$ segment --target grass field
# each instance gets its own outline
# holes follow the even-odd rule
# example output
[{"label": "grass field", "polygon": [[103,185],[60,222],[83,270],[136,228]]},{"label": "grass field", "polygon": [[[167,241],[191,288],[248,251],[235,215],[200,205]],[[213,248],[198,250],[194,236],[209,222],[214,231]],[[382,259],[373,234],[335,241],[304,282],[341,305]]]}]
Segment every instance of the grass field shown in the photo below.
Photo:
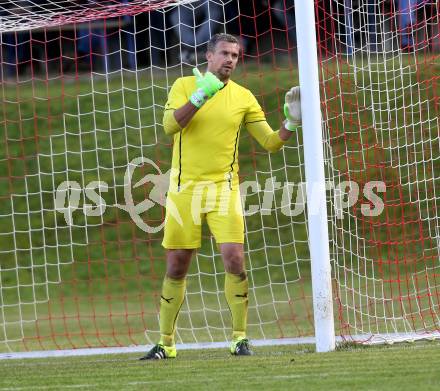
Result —
[{"label": "grass field", "polygon": [[410,344],[352,349],[348,347],[337,352],[314,354],[311,346],[280,346],[255,348],[255,355],[251,357],[232,357],[223,349],[181,351],[177,359],[152,362],[138,361],[139,355],[114,355],[62,358],[14,360],[0,361],[0,391],[63,390],[75,389],[88,390],[229,390],[279,390],[368,391],[438,391],[440,382],[438,363],[440,359],[440,344],[436,342],[422,344]]}]

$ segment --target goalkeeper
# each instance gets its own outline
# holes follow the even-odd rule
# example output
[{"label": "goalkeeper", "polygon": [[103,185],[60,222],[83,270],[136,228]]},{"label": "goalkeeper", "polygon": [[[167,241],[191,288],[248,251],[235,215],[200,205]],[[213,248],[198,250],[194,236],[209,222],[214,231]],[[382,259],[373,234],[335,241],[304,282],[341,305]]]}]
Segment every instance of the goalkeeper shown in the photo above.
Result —
[{"label": "goalkeeper", "polygon": [[248,282],[244,261],[244,224],[239,189],[238,166],[238,143],[240,131],[243,125],[262,147],[271,152],[278,151],[290,137],[300,123],[301,117],[299,87],[294,87],[287,93],[284,108],[286,119],[278,131],[273,131],[266,120],[264,112],[251,92],[230,79],[239,59],[240,44],[234,36],[226,34],[216,34],[209,40],[206,55],[208,64],[206,74],[201,74],[197,69],[193,70],[194,76],[178,78],[172,86],[165,107],[163,122],[165,133],[174,137],[170,185],[167,198],[163,246],[167,251],[166,257],[167,267],[162,287],[160,307],[160,341],[142,359],[163,359],[176,357],[174,333],[178,314],[184,300],[186,277],[193,253],[201,246],[201,223],[205,219],[221,253],[225,269],[225,294],[232,318],[232,340],[230,351],[233,355],[243,356],[252,354],[246,334],[248,299]]}]

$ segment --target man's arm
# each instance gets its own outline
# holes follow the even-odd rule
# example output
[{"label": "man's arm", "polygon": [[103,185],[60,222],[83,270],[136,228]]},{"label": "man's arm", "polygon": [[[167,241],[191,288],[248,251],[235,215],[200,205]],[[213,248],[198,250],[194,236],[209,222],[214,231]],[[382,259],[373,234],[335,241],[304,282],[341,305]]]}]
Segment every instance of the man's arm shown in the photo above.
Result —
[{"label": "man's arm", "polygon": [[287,130],[283,124],[278,131],[274,131],[266,121],[260,121],[247,124],[246,127],[249,132],[257,141],[263,148],[270,152],[275,152],[279,150],[291,137],[293,132]]},{"label": "man's arm", "polygon": [[188,101],[188,102],[181,107],[175,110],[171,109],[166,110],[164,114],[163,121],[164,130],[167,135],[172,135],[181,131],[190,121],[198,110],[192,103]]},{"label": "man's arm", "polygon": [[175,120],[180,126],[182,128],[186,127],[187,125],[194,116],[198,110],[199,108],[189,101],[187,103],[173,112]]},{"label": "man's arm", "polygon": [[284,112],[286,119],[282,124],[279,130],[275,132],[271,129],[270,125],[265,121],[249,122],[246,126],[251,135],[258,141],[261,146],[270,152],[278,151],[291,137],[301,122],[300,87],[293,87],[287,92],[285,97]]},{"label": "man's arm", "polygon": [[282,141],[286,142],[290,139],[293,134],[293,132],[287,129],[284,125],[284,123],[282,123],[282,124],[279,131],[279,136]]},{"label": "man's arm", "polygon": [[187,126],[198,110],[204,103],[218,92],[224,85],[217,77],[210,72],[205,73],[203,76],[198,69],[194,67],[193,73],[196,78],[196,83],[197,89],[190,97],[188,101],[182,106],[174,110],[170,109],[165,110],[163,121],[164,128],[167,135],[171,135],[178,132]]}]

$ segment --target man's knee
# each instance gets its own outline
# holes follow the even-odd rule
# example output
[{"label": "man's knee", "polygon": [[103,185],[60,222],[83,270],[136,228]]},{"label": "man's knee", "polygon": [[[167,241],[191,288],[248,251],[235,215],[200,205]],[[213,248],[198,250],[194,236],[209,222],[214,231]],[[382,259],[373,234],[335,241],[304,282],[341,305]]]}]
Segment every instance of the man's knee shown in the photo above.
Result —
[{"label": "man's knee", "polygon": [[232,274],[241,275],[245,278],[244,263],[244,256],[242,247],[238,246],[233,247],[226,249],[228,250],[223,251],[223,255],[225,267],[226,271]]},{"label": "man's knee", "polygon": [[169,250],[167,254],[167,277],[174,279],[181,279],[185,278],[191,261],[192,254],[194,250],[188,250]]}]

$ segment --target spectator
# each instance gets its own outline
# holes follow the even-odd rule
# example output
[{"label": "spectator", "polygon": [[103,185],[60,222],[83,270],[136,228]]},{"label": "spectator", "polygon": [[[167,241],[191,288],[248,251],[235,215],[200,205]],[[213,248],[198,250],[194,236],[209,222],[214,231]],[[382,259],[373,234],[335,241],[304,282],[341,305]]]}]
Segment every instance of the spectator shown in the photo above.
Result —
[{"label": "spectator", "polygon": [[[81,63],[93,69],[97,65],[97,61],[100,56],[103,71],[109,72],[114,68],[124,67],[123,60],[120,55],[111,55],[110,47],[115,38],[119,41],[120,48],[124,47],[127,54],[126,58],[129,69],[136,69],[135,44],[135,35],[133,17],[129,16],[121,16],[120,20],[115,19],[104,22],[100,20],[78,24],[76,37],[77,41],[76,47],[77,51],[77,56]],[[90,0],[81,0],[76,3],[88,8],[94,3]],[[117,29],[124,25],[124,33],[117,31]],[[126,4],[129,0],[120,0],[121,3]]]},{"label": "spectator", "polygon": [[31,54],[30,43],[30,36],[28,32],[22,31],[7,33],[3,33],[2,45],[5,52],[4,66],[5,72],[5,76],[13,77],[24,71],[26,67],[31,65],[30,52]]},{"label": "spectator", "polygon": [[163,65],[166,58],[167,52],[166,48],[167,36],[166,30],[167,24],[167,12],[159,9],[148,12],[149,36],[148,40],[149,42],[149,49],[150,59],[151,65],[159,67]]},{"label": "spectator", "polygon": [[[31,39],[28,31],[17,31],[15,32],[6,32],[2,33],[1,41],[4,52],[4,61],[3,76],[14,77],[23,71],[27,66],[31,66]],[[29,10],[30,7],[27,1],[18,1],[14,3],[5,4],[0,13],[0,17],[6,17],[14,15],[14,17],[25,16]]]},{"label": "spectator", "polygon": [[194,64],[196,60],[197,50],[202,45],[207,43],[212,35],[215,33],[221,23],[222,11],[221,6],[210,0],[203,0],[192,3],[175,7],[170,16],[170,20],[181,42],[181,61],[187,63]]},{"label": "spectator", "polygon": [[84,24],[79,24],[77,28],[77,53],[78,59],[82,62],[91,66],[95,65],[95,55],[101,52],[104,47],[105,50],[105,43],[104,32],[101,27],[92,27],[93,23],[89,22]]},{"label": "spectator", "polygon": [[417,39],[417,29],[414,29],[414,27],[417,23],[417,11],[419,6],[423,6],[426,2],[426,0],[398,0],[398,14],[399,16],[398,20],[400,36],[400,45],[403,50],[409,51],[413,51],[415,46],[418,44]]},{"label": "spectator", "polygon": [[[76,36],[76,56],[78,60],[78,64],[81,68],[85,67],[86,69],[93,70],[96,66],[97,55],[103,53],[105,55],[106,48],[105,41],[105,33],[102,27],[97,26],[101,23],[99,22],[91,22],[79,23],[75,25],[76,31],[75,38]],[[92,6],[92,0],[76,0],[76,5],[84,10]],[[107,69],[106,65],[107,57],[105,56],[103,63],[103,69]]]},{"label": "spectator", "polygon": [[276,0],[272,7],[273,13],[278,22],[283,26],[283,29],[287,30],[291,46],[296,41],[295,18],[294,0]]}]

